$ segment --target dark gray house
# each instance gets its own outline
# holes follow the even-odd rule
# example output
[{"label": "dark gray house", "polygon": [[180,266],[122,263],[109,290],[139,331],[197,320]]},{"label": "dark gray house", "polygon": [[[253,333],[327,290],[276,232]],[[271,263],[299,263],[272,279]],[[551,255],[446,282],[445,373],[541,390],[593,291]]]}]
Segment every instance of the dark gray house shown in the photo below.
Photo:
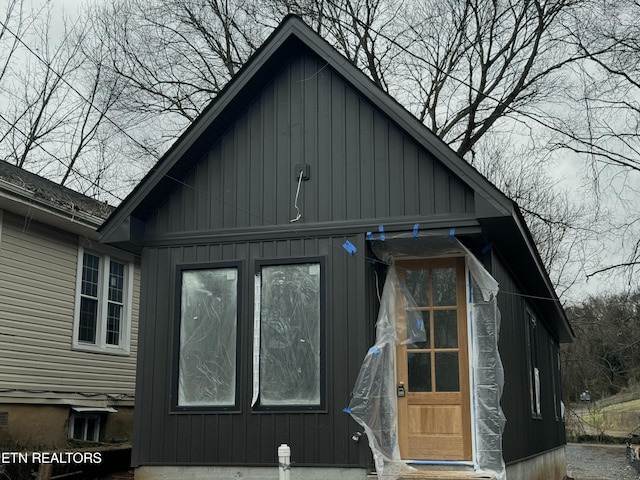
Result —
[{"label": "dark gray house", "polygon": [[142,286],[133,460],[137,478],[275,478],[278,445],[289,444],[297,477],[362,479],[372,472],[387,478],[421,474],[412,470],[446,469],[473,478],[562,479],[566,472],[558,346],[574,336],[517,206],[295,16],[288,17],[100,229],[101,241],[142,255]]}]

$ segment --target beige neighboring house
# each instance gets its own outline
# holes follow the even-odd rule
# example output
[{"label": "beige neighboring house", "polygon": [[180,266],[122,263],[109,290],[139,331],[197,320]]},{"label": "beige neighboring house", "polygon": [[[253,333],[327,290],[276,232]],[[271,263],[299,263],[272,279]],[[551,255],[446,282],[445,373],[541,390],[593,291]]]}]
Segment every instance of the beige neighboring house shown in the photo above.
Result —
[{"label": "beige neighboring house", "polygon": [[113,209],[109,206],[0,160],[0,446],[62,448],[72,439],[90,442],[128,442],[132,427],[136,366],[139,290],[139,261],[133,254],[99,244],[96,230]]}]

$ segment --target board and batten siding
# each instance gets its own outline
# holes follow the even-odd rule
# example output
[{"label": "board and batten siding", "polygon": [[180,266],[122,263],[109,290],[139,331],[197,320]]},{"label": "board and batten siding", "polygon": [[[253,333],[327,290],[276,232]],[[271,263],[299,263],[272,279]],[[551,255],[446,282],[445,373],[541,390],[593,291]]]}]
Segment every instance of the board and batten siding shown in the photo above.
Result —
[{"label": "board and batten siding", "polygon": [[125,356],[76,351],[72,349],[72,344],[79,240],[78,236],[5,212],[2,221],[2,236],[0,242],[0,366],[0,381],[3,391],[0,395],[7,398],[34,399],[52,398],[88,400],[86,394],[121,395],[134,396],[140,275],[139,268],[134,269],[133,303],[130,354]]},{"label": "board and batten siding", "polygon": [[205,155],[192,159],[192,170],[177,182],[174,191],[146,222],[145,238],[152,239],[167,233],[287,225],[296,214],[294,206],[297,183],[297,164],[309,165],[309,180],[302,182],[298,203],[303,214],[303,223],[343,222],[420,217],[471,216],[474,210],[473,192],[378,109],[361,96],[338,74],[310,53],[299,53],[258,94],[220,136],[211,138],[211,146]]},{"label": "board and batten siding", "polygon": [[[499,283],[500,291],[497,297],[501,318],[499,349],[504,369],[505,384],[501,404],[507,420],[503,438],[503,456],[506,463],[529,457],[566,444],[564,423],[560,417],[559,406],[561,395],[560,381],[557,364],[552,365],[552,357],[556,354],[558,343],[545,323],[549,319],[544,319],[537,312],[533,299],[529,299],[523,292],[515,278],[513,271],[518,265],[507,266],[498,253],[492,252],[492,274]],[[527,341],[528,320],[525,314],[528,307],[536,314],[538,321],[538,339],[540,368],[541,418],[534,418],[531,411],[529,356]]]},{"label": "board and batten siding", "polygon": [[[365,250],[365,235],[348,237],[294,238],[286,240],[148,248],[143,250],[143,310],[148,321],[141,323],[140,337],[147,339],[139,363],[133,450],[133,465],[165,464],[170,465],[274,465],[277,446],[285,442],[293,448],[296,465],[366,466],[371,454],[366,447],[351,440],[353,433],[360,428],[343,410],[349,403],[354,382],[373,336],[375,317],[367,314],[367,289],[372,287],[362,280],[370,266],[363,256],[349,256],[341,245],[348,239],[359,249]],[[257,411],[251,408],[254,298],[254,273],[257,260],[315,257],[324,257],[325,299],[325,336],[322,345],[326,365],[325,386],[326,410],[309,412],[273,412]],[[239,362],[238,366],[240,411],[220,413],[187,412],[171,413],[172,367],[178,356],[174,334],[176,299],[176,265],[232,261],[240,260],[240,267]]]}]

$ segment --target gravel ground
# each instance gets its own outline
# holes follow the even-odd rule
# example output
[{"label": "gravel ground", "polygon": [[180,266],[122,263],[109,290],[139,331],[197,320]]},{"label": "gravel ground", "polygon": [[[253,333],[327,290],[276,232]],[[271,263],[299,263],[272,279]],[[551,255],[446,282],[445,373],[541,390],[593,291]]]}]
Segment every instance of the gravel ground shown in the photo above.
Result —
[{"label": "gravel ground", "polygon": [[628,462],[626,455],[626,447],[621,445],[568,444],[566,448],[567,472],[570,479],[577,480],[640,480],[640,475]]}]

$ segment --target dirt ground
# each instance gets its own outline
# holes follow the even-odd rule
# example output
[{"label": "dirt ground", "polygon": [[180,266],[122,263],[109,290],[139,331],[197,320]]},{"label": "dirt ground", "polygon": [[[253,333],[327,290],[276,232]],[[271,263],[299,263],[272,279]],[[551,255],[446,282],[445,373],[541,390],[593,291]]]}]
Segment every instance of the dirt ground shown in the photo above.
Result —
[{"label": "dirt ground", "polygon": [[629,463],[626,457],[626,446],[620,445],[568,444],[566,449],[567,467],[567,472],[570,479],[577,480],[640,480],[640,474]]}]

